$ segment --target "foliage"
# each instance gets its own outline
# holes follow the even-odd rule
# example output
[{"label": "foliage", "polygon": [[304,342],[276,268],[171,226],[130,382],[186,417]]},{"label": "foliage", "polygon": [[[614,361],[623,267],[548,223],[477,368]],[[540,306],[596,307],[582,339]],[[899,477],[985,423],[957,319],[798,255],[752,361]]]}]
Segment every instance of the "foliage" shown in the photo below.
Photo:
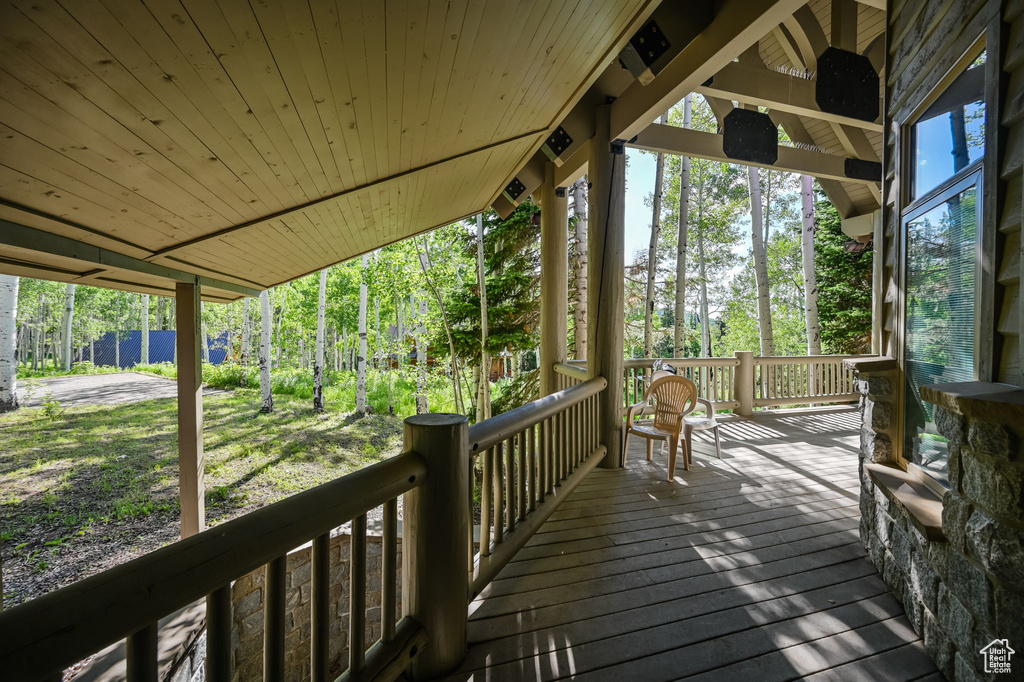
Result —
[{"label": "foliage", "polygon": [[848,252],[845,246],[850,239],[841,231],[841,220],[835,208],[826,200],[819,199],[816,205],[817,227],[815,239],[816,253],[815,263],[819,290],[819,309],[823,353],[869,353],[871,348],[871,284],[872,262],[875,255],[870,248],[856,254]]}]

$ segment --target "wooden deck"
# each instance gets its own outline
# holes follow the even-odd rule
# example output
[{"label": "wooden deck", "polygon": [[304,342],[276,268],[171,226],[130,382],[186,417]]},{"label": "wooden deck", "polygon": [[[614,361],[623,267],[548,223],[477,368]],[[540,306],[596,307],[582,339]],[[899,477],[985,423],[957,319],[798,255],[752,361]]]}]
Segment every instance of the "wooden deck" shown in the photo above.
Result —
[{"label": "wooden deck", "polygon": [[656,449],[653,463],[646,462],[642,442],[634,438],[625,470],[594,470],[471,607],[469,656],[454,680],[548,680],[574,678],[623,681],[688,679],[727,680],[942,680],[903,611],[866,556],[858,535],[857,412],[852,408],[821,408],[810,410],[785,410],[752,418],[728,418],[722,428],[723,460],[716,460],[710,439],[695,444],[695,464],[689,472],[678,470],[675,482],[666,482],[666,456]]}]

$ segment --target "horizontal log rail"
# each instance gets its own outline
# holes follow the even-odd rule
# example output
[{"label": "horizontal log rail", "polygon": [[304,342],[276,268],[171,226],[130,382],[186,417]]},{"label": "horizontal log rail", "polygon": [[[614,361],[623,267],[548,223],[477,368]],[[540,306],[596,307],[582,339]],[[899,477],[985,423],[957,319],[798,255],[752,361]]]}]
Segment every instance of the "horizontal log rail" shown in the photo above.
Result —
[{"label": "horizontal log rail", "polygon": [[[636,358],[623,361],[623,379],[624,409],[642,399],[646,386],[646,382],[656,361],[676,369],[677,373],[692,379],[697,386],[699,396],[711,401],[716,410],[733,410],[742,415],[750,415],[754,407],[773,407],[811,404],[851,402],[860,399],[853,386],[854,372],[843,367],[843,361],[852,358],[875,357],[870,355],[755,356],[751,351],[740,351],[732,357],[692,358]],[[586,361],[571,361],[556,366],[556,372],[563,377],[559,387],[572,385],[570,378],[586,376]]]},{"label": "horizontal log rail", "polygon": [[[161,618],[207,595],[207,680],[231,680],[231,581],[267,565],[265,589],[265,680],[284,679],[285,561],[288,551],[313,540],[311,644],[313,681],[329,679],[327,643],[330,628],[328,548],[332,529],[353,520],[349,639],[349,679],[365,679],[364,671],[385,672],[396,678],[410,663],[409,652],[422,651],[426,635],[421,624],[409,617],[395,623],[397,497],[422,485],[429,475],[425,459],[415,452],[407,452],[227,522],[56,591],[0,613],[0,677],[13,680],[60,679],[62,670],[122,639],[127,639],[127,680],[156,680],[157,671],[157,622]],[[356,559],[365,556],[366,512],[382,505],[384,509],[382,592],[382,640],[366,655],[363,620],[366,589],[365,563]]]},{"label": "horizontal log rail", "polygon": [[475,537],[471,527],[468,534],[469,556],[469,600],[475,598],[526,542],[561,502],[606,454],[599,437],[598,396],[608,385],[604,377],[587,379],[585,372],[566,365],[555,365],[561,391],[471,426],[469,430],[469,456],[475,467],[470,495],[471,503],[478,499],[480,504],[480,529],[479,552],[474,552]]}]

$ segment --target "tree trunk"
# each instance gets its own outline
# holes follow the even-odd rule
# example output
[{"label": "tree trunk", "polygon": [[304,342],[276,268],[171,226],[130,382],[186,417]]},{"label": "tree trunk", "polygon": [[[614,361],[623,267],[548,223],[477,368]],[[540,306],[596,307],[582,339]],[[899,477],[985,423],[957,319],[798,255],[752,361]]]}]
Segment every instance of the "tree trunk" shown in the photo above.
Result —
[{"label": "tree trunk", "polygon": [[[653,358],[653,318],[655,305],[656,280],[658,256],[658,245],[660,237],[664,163],[664,153],[658,153],[656,159],[656,166],[654,190],[652,201],[652,214],[651,233],[648,256],[644,328],[644,357]],[[667,121],[668,116],[667,112],[660,117],[658,122],[664,125]]]},{"label": "tree trunk", "polygon": [[[680,185],[678,215],[678,227],[674,321],[674,357],[685,357],[686,349],[686,327],[685,323],[686,311],[686,276],[688,237],[691,159],[685,156],[680,158]],[[683,128],[690,128],[692,124],[692,95],[687,95],[684,99],[684,111]]]},{"label": "tree trunk", "polygon": [[202,347],[202,359],[204,363],[210,363],[209,339],[205,313],[205,302],[201,302],[201,325]]},{"label": "tree trunk", "polygon": [[752,247],[757,288],[757,301],[760,338],[760,352],[762,356],[774,356],[774,343],[770,304],[770,292],[766,258],[765,242],[763,234],[764,224],[759,172],[758,168],[750,166],[748,170],[748,176],[751,210]]},{"label": "tree trunk", "polygon": [[575,294],[574,313],[574,343],[575,359],[580,360],[587,360],[587,336],[588,314],[587,305],[588,263],[588,216],[587,181],[585,177],[574,183],[572,188],[574,208],[576,248]]},{"label": "tree trunk", "polygon": [[320,272],[317,322],[315,348],[313,405],[315,413],[323,413],[325,409],[323,393],[324,348],[326,301],[326,292],[328,272],[326,268]]},{"label": "tree trunk", "polygon": [[73,359],[72,352],[72,334],[75,303],[75,296],[77,285],[72,283],[68,283],[65,290],[64,313],[62,328],[62,350],[61,355],[64,371],[70,371]]},{"label": "tree trunk", "polygon": [[380,300],[379,295],[375,295],[374,303],[375,307],[375,320],[376,342],[376,352],[375,356],[378,363],[382,360],[383,356],[382,348],[383,338],[381,327],[380,310]]},{"label": "tree trunk", "polygon": [[242,320],[241,343],[240,353],[241,375],[240,384],[243,388],[247,386],[247,369],[249,364],[251,340],[250,311],[250,300],[248,297],[243,300]]},{"label": "tree trunk", "polygon": [[273,401],[271,385],[271,333],[272,315],[268,290],[263,290],[260,295],[261,313],[261,338],[259,363],[260,367],[260,381],[262,400],[261,413],[269,413],[273,411]]},{"label": "tree trunk", "polygon": [[149,342],[150,330],[149,318],[150,302],[150,298],[148,294],[141,294],[141,349],[140,362],[147,365],[150,361],[150,346]]},{"label": "tree trunk", "polygon": [[17,372],[16,345],[18,292],[20,280],[18,276],[0,275],[0,413],[12,411],[18,408],[17,389]]},{"label": "tree trunk", "polygon": [[359,300],[359,314],[358,323],[359,349],[357,359],[357,376],[356,411],[360,414],[365,414],[367,410],[366,394],[367,390],[367,365],[366,361],[368,350],[367,328],[368,298],[368,285],[366,280],[370,264],[369,255],[365,253],[362,257],[362,263]]},{"label": "tree trunk", "polygon": [[[420,264],[427,284],[435,296],[445,329],[450,351],[453,394],[457,412],[465,415],[465,407],[459,379],[459,366],[454,344],[454,340],[448,320],[442,296],[431,277],[429,272],[430,266],[428,239],[424,235],[423,242],[423,251],[419,252],[417,243],[417,248]],[[379,328],[379,316],[378,318],[378,330]]]},{"label": "tree trunk", "polygon": [[808,355],[821,355],[820,330],[818,312],[818,291],[816,279],[815,260],[815,215],[813,189],[813,180],[812,176],[802,175],[801,180],[802,214],[803,225],[802,238],[802,256],[804,277],[805,303]]},{"label": "tree trunk", "polygon": [[703,184],[702,182],[698,210],[698,257],[700,284],[700,308],[701,330],[701,357],[712,357],[710,331],[709,306],[707,288],[707,279],[705,255],[705,234],[702,220],[703,208]]},{"label": "tree trunk", "polygon": [[418,376],[416,398],[417,414],[426,414],[430,411],[427,393],[428,373],[428,361],[429,351],[426,330],[426,319],[428,311],[427,300],[424,292],[417,296],[416,304],[418,308],[415,345],[416,349],[417,372]]},{"label": "tree trunk", "polygon": [[491,412],[490,395],[490,358],[487,350],[488,326],[486,287],[486,270],[484,256],[484,238],[483,215],[477,214],[477,267],[478,281],[481,309],[481,368],[480,409],[477,414],[477,421],[481,421],[490,417]]},{"label": "tree trunk", "polygon": [[[94,365],[96,364],[95,341],[95,335],[93,331],[90,331],[89,335],[90,351],[90,360]],[[91,314],[90,317],[90,329],[93,329],[94,322]]]}]

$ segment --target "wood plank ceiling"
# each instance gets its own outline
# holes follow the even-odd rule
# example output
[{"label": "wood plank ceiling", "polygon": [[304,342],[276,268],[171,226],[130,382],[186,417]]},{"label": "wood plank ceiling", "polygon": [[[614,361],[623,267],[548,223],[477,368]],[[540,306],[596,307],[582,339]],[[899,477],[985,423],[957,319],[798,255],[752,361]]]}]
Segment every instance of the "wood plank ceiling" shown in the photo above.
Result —
[{"label": "wood plank ceiling", "polygon": [[[0,218],[155,264],[256,289],[266,288],[484,209],[588,88],[654,8],[655,0],[530,1],[490,0],[73,0],[12,0],[0,6]],[[0,272],[168,294],[173,286],[167,278],[43,253],[47,248],[0,246]],[[237,298],[239,293],[212,287],[205,292],[213,301]]]}]

